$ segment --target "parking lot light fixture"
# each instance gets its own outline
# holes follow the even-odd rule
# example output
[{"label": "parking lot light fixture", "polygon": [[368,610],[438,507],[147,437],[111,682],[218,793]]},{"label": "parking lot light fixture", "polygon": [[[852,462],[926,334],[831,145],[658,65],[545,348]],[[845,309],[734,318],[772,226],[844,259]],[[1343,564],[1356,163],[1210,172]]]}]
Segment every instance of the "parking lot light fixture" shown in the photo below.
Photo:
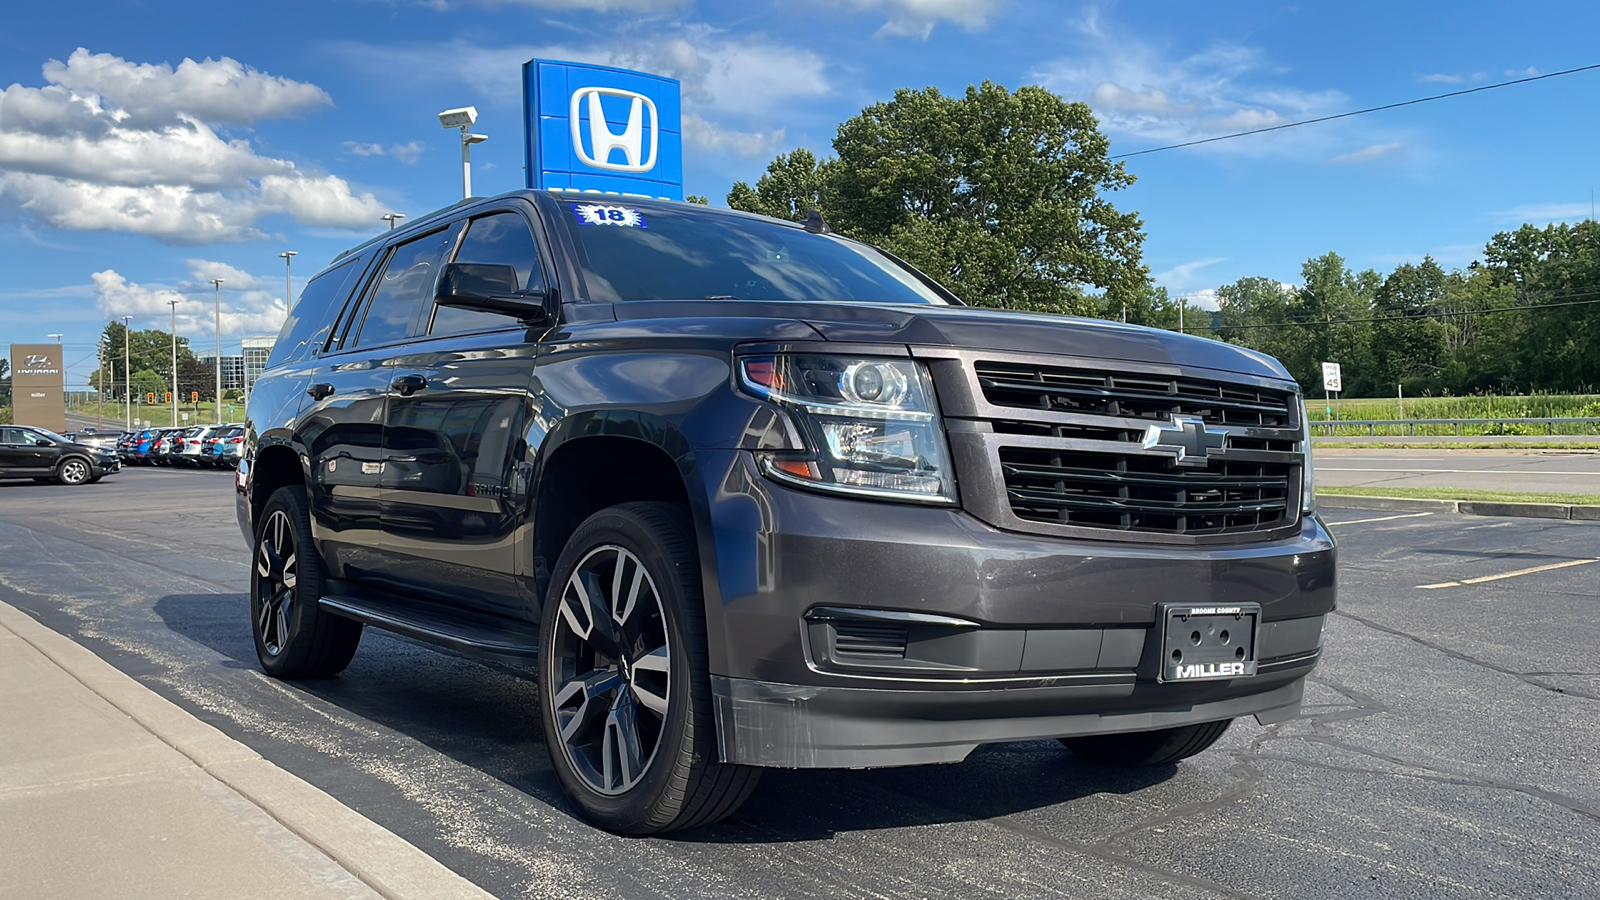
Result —
[{"label": "parking lot light fixture", "polygon": [[178,373],[176,351],[176,336],[175,313],[176,306],[182,299],[167,300],[171,313],[171,371],[172,375],[171,388],[171,406],[172,426],[176,427],[178,423]]},{"label": "parking lot light fixture", "polygon": [[278,255],[285,260],[286,268],[286,287],[285,302],[286,310],[292,310],[293,304],[291,275],[292,257],[297,255],[297,251],[284,251]]},{"label": "parking lot light fixture", "polygon": [[124,326],[124,377],[125,415],[128,430],[132,430],[131,401],[132,392],[130,372],[131,342],[131,316],[123,316]]},{"label": "parking lot light fixture", "polygon": [[46,336],[56,339],[59,345],[62,341],[64,335],[60,333],[51,333]]},{"label": "parking lot light fixture", "polygon": [[389,213],[379,217],[388,223],[391,231],[395,228],[398,220],[406,217],[405,214],[395,213]]},{"label": "parking lot light fixture", "polygon": [[211,283],[215,286],[215,326],[216,338],[214,363],[215,383],[215,391],[214,400],[216,412],[216,420],[219,425],[222,421],[221,410],[222,377],[221,372],[221,335],[220,312],[220,287],[224,279],[212,279]]},{"label": "parking lot light fixture", "polygon": [[475,134],[471,132],[471,127],[475,122],[478,114],[474,107],[469,106],[447,110],[437,114],[441,125],[444,129],[459,128],[461,138],[463,199],[472,198],[470,163],[470,146],[488,140],[488,135]]}]

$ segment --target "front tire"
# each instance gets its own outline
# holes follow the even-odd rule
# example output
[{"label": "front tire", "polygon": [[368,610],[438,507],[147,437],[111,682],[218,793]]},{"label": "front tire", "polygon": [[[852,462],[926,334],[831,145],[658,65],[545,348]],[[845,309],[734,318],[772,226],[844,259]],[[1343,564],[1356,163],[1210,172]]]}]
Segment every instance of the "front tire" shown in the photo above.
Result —
[{"label": "front tire", "polygon": [[325,590],[322,563],[311,537],[308,505],[299,486],[282,487],[269,498],[257,527],[251,573],[251,621],[258,658],[266,674],[283,679],[332,677],[347,667],[354,654],[362,633],[362,623],[324,611],[318,603]]},{"label": "front tire", "polygon": [[59,464],[56,476],[58,481],[64,485],[75,486],[85,484],[93,474],[89,462],[79,457],[68,457]]},{"label": "front tire", "polygon": [[628,834],[651,834],[708,824],[731,814],[755,787],[760,770],[719,762],[709,680],[699,562],[686,509],[668,503],[630,503],[604,509],[582,523],[557,560],[542,617],[539,690],[542,724],[553,767],[566,792],[586,818],[607,830]]},{"label": "front tire", "polygon": [[1230,726],[1232,719],[1150,731],[1065,738],[1059,741],[1076,755],[1099,764],[1123,767],[1139,767],[1173,763],[1200,753],[1212,746]]}]

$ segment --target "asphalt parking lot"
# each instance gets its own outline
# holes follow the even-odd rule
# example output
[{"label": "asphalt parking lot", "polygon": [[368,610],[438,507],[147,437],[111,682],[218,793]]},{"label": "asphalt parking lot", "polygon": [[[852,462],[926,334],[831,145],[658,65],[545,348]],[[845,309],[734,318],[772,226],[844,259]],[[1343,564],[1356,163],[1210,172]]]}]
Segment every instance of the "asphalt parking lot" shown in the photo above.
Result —
[{"label": "asphalt parking lot", "polygon": [[1600,672],[1593,649],[1600,636],[1600,523],[1329,509],[1324,513],[1341,540],[1341,608],[1328,625],[1328,653],[1309,686],[1304,717],[1272,728],[1239,721],[1212,751],[1178,765],[1131,773],[1089,765],[1049,742],[989,746],[958,765],[859,772],[769,772],[738,818],[717,827],[662,839],[621,839],[590,828],[572,815],[548,769],[529,682],[516,674],[370,631],[349,671],[329,681],[285,685],[259,675],[248,631],[246,549],[234,523],[230,473],[135,468],[85,488],[0,483],[0,597],[502,897],[577,897],[1563,897],[1600,896]]},{"label": "asphalt parking lot", "polygon": [[1423,451],[1349,450],[1318,445],[1315,449],[1316,476],[1320,485],[1422,488],[1466,488],[1483,490],[1554,493],[1600,493],[1600,451],[1427,450]]}]

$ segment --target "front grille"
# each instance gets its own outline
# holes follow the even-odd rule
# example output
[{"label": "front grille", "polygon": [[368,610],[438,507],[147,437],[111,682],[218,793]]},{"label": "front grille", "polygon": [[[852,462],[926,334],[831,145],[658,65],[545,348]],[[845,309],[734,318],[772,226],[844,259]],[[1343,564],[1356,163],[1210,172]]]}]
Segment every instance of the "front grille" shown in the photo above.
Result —
[{"label": "front grille", "polygon": [[904,659],[908,641],[908,627],[903,624],[842,620],[833,623],[835,655],[842,657],[879,659]]},{"label": "front grille", "polygon": [[1302,460],[1299,393],[1285,382],[1240,375],[1235,381],[1212,371],[1153,365],[1136,372],[1067,360],[1041,362],[1020,354],[963,354],[959,364],[942,363],[936,369],[941,399],[955,397],[945,415],[969,421],[951,429],[966,510],[997,526],[1023,532],[1067,537],[1152,542],[1217,543],[1272,539],[1298,525]]},{"label": "front grille", "polygon": [[1099,416],[1167,420],[1173,415],[1193,415],[1212,425],[1236,425],[1275,428],[1295,427],[1293,393],[1210,379],[984,361],[976,364],[976,373],[985,398],[991,405]]},{"label": "front grille", "polygon": [[1178,469],[1166,457],[1150,455],[1075,452],[1003,447],[999,452],[1005,489],[1013,515],[1028,522],[1181,535],[1218,535],[1269,530],[1292,522],[1293,465],[1213,460],[1203,469]]}]

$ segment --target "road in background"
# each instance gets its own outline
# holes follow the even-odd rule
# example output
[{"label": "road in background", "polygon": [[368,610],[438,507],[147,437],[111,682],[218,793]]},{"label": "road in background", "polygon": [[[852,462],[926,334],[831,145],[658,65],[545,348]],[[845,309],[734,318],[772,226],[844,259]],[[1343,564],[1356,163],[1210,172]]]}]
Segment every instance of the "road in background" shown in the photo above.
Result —
[{"label": "road in background", "polygon": [[1314,446],[1316,481],[1322,486],[1379,486],[1465,489],[1522,492],[1600,494],[1600,452],[1463,450],[1345,450]]},{"label": "road in background", "polygon": [[[1127,771],[1086,764],[1049,741],[987,746],[961,764],[871,771],[770,771],[737,818],[716,827],[659,839],[621,839],[593,829],[572,814],[548,766],[529,679],[369,630],[351,668],[335,679],[284,684],[259,673],[248,627],[247,552],[233,519],[230,473],[136,468],[83,488],[0,483],[0,597],[84,645],[158,692],[502,897],[755,898],[1195,897],[1572,897],[1600,881],[1600,688],[1592,649],[1600,639],[1600,524],[1324,509],[1341,541],[1341,611],[1329,619],[1327,656],[1308,686],[1304,717],[1271,728],[1238,721],[1213,750],[1174,766]],[[27,824],[0,821],[0,833]]]}]

